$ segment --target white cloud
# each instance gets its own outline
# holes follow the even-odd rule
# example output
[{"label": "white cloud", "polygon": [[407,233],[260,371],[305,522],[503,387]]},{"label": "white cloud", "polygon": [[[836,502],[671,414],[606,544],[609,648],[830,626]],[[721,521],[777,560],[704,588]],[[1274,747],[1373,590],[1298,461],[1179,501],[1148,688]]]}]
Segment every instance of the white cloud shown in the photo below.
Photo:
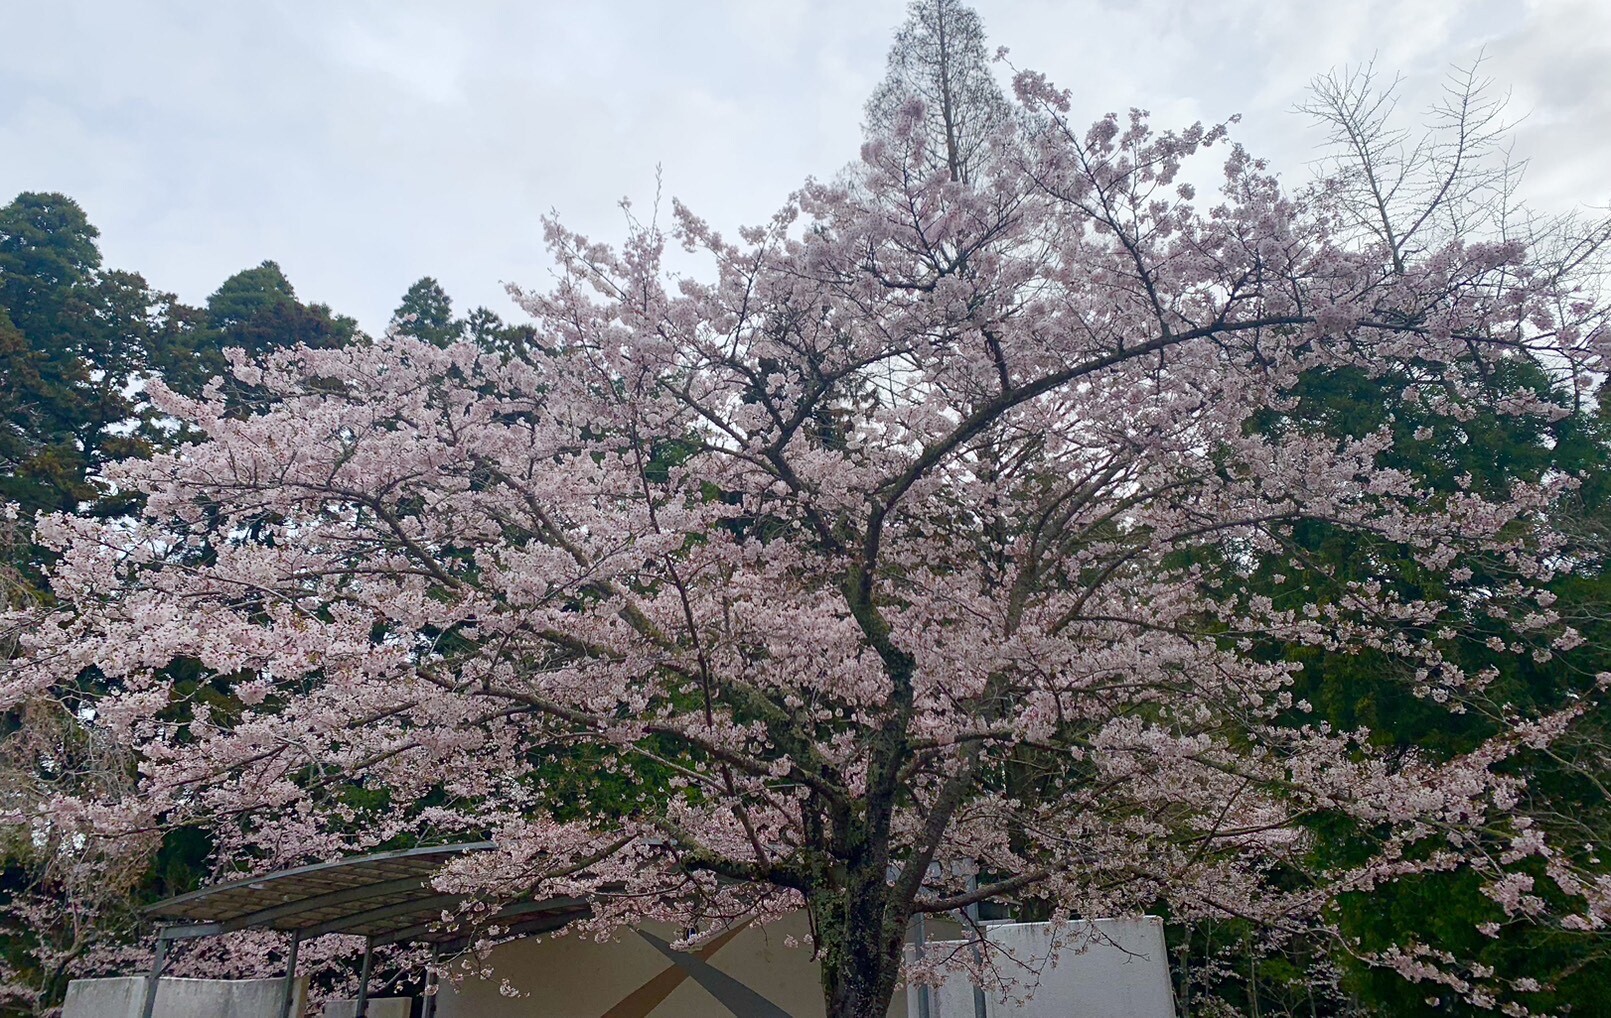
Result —
[{"label": "white cloud", "polygon": [[[857,154],[862,101],[882,74],[888,36],[904,14],[902,0],[684,0],[609,0],[588,4],[510,0],[306,0],[268,4],[220,4],[198,0],[141,6],[102,0],[55,0],[8,10],[9,59],[0,72],[0,201],[23,189],[62,190],[79,198],[102,231],[106,259],[198,302],[229,273],[272,256],[303,293],[380,328],[409,282],[435,274],[460,302],[510,310],[500,281],[542,286],[547,276],[538,218],[553,207],[573,226],[609,239],[620,234],[619,198],[653,199],[655,164],[664,164],[666,186],[723,229],[765,218],[806,175],[829,176]],[[1514,86],[1517,107],[1532,112],[1517,137],[1536,195],[1551,205],[1607,199],[1602,168],[1611,156],[1611,7],[1600,0],[1366,0],[1338,5],[1295,0],[977,0],[992,42],[1011,46],[1015,64],[1039,68],[1074,91],[1082,115],[1144,106],[1164,125],[1246,114],[1238,136],[1299,179],[1314,140],[1290,109],[1314,73],[1369,59],[1407,74],[1411,93],[1425,96],[1446,67],[1488,45],[1494,76]]]},{"label": "white cloud", "polygon": [[1604,168],[1611,164],[1611,7],[1597,0],[1531,0],[1525,21],[1492,42],[1490,71],[1496,79],[1512,88],[1514,112],[1526,115],[1517,131],[1517,154],[1529,159],[1528,192],[1540,204],[1563,210],[1582,203],[1611,204],[1611,179]]}]

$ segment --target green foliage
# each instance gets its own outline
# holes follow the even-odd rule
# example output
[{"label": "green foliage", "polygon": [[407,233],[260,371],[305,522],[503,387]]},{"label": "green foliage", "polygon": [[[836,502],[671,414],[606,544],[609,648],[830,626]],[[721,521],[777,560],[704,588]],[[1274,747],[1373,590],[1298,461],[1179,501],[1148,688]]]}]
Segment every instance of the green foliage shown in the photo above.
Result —
[{"label": "green foliage", "polygon": [[117,300],[121,277],[96,286],[100,257],[94,241],[98,234],[75,201],[58,194],[25,193],[0,210],[0,365],[7,383],[0,395],[0,417],[5,432],[0,437],[0,497],[19,503],[25,510],[72,509],[90,494],[85,484],[108,419],[126,410],[116,395],[107,392],[104,376],[84,355],[107,350],[105,334],[115,313],[125,302]]},{"label": "green foliage", "polygon": [[72,199],[57,193],[24,192],[0,211],[0,305],[5,307],[18,328],[33,336],[56,334],[64,324],[59,317],[66,301],[80,287],[86,285],[100,265],[100,254],[95,242],[100,232],[90,224],[82,208]]},{"label": "green foliage", "polygon": [[[1395,440],[1378,465],[1405,471],[1430,492],[1428,512],[1462,487],[1487,494],[1562,473],[1581,479],[1576,492],[1555,504],[1551,523],[1576,537],[1550,590],[1558,599],[1553,606],[1587,641],[1570,666],[1551,654],[1547,635],[1518,644],[1516,634],[1495,624],[1481,603],[1467,605],[1467,634],[1451,634],[1438,645],[1446,659],[1470,675],[1487,670],[1493,677],[1457,723],[1386,676],[1398,664],[1384,654],[1337,655],[1310,648],[1270,647],[1270,657],[1303,662],[1292,696],[1312,709],[1293,711],[1291,722],[1370,728],[1374,742],[1410,753],[1446,758],[1469,750],[1501,729],[1509,711],[1520,706],[1561,709],[1592,688],[1596,671],[1611,669],[1611,576],[1604,567],[1611,502],[1611,436],[1603,406],[1587,408],[1552,390],[1542,370],[1516,360],[1471,369],[1473,393],[1458,416],[1429,413],[1428,398],[1455,399],[1454,393],[1422,393],[1413,377],[1373,377],[1359,370],[1311,373],[1296,386],[1291,411],[1259,421],[1264,429],[1296,428],[1352,440],[1385,429]],[[1460,871],[1407,878],[1342,899],[1335,916],[1352,950],[1331,952],[1345,1002],[1374,1014],[1435,1016],[1459,1007],[1456,996],[1360,962],[1357,958],[1393,944],[1420,943],[1493,969],[1504,980],[1536,980],[1541,990],[1524,998],[1539,1011],[1611,1015],[1611,957],[1600,935],[1506,919],[1501,907],[1482,894],[1478,875]],[[1376,579],[1406,599],[1452,597],[1444,581],[1385,540],[1365,541],[1313,520],[1281,534],[1285,547],[1254,562],[1225,562],[1227,596],[1265,595],[1294,602],[1340,598],[1348,582]],[[1550,752],[1519,755],[1509,766],[1527,771],[1534,798],[1524,808],[1578,863],[1606,870],[1594,852],[1611,838],[1611,803],[1605,800],[1606,720],[1595,711]],[[1561,409],[1558,420],[1498,413],[1481,394],[1489,382],[1511,386],[1519,381]],[[1344,864],[1372,834],[1315,818],[1320,858]],[[1506,576],[1504,562],[1464,560],[1479,588],[1498,589]],[[1564,901],[1539,869],[1535,891],[1547,900]],[[1242,956],[1230,967],[1245,972],[1250,958]],[[1235,994],[1258,992],[1241,979]]]},{"label": "green foliage", "polygon": [[[1491,968],[1509,979],[1537,978],[1541,989],[1522,998],[1538,1014],[1611,1015],[1611,952],[1600,935],[1518,922],[1506,924],[1502,909],[1482,894],[1476,874],[1464,872],[1401,881],[1347,899],[1342,910],[1344,934],[1358,939],[1361,950],[1380,950],[1412,930],[1420,942]],[[1436,986],[1411,983],[1391,971],[1350,964],[1342,982],[1354,998],[1371,1006],[1377,1014],[1432,1017],[1463,1012],[1460,998]],[[1490,937],[1477,929],[1477,923],[1498,923],[1498,932]],[[1549,886],[1540,880],[1540,890]]]},{"label": "green foliage", "polygon": [[536,329],[530,325],[508,325],[494,312],[482,305],[469,312],[465,322],[470,339],[482,348],[508,356],[525,356],[536,344]]},{"label": "green foliage", "polygon": [[461,319],[454,316],[452,300],[437,280],[427,275],[409,287],[391,318],[391,327],[442,348],[466,339],[489,351],[518,356],[535,340],[535,330],[529,325],[508,325],[493,311],[483,306],[476,307]]}]

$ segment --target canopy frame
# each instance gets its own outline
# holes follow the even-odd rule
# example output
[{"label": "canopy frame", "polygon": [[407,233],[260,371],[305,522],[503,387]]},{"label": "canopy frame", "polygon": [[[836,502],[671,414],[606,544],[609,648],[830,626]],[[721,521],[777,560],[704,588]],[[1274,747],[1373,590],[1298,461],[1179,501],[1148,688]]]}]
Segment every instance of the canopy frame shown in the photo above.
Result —
[{"label": "canopy frame", "polygon": [[[161,922],[142,1009],[143,1018],[153,1017],[162,972],[170,960],[172,943],[250,929],[276,930],[290,934],[281,1015],[288,1018],[293,1003],[298,952],[303,941],[336,932],[366,937],[360,977],[356,1018],[366,1018],[375,947],[416,941],[431,944],[433,963],[444,949],[457,949],[469,942],[470,933],[455,923],[444,923],[443,914],[474,900],[470,895],[440,892],[432,884],[445,862],[496,847],[486,841],[381,852],[236,879],[166,899],[146,908],[146,914]],[[517,937],[552,931],[589,914],[589,903],[580,897],[559,897],[504,906],[480,917],[480,921],[500,926],[500,936]],[[427,974],[427,1009],[434,1014],[434,991],[439,987],[433,971]]]}]

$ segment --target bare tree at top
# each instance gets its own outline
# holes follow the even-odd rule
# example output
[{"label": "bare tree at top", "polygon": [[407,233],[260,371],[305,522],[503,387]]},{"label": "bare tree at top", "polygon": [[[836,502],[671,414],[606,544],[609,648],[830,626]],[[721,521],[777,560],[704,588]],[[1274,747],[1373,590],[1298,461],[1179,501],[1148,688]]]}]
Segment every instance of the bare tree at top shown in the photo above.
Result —
[{"label": "bare tree at top", "polygon": [[989,136],[1010,116],[1011,105],[991,72],[982,22],[976,12],[957,0],[915,0],[909,6],[907,20],[897,33],[889,53],[887,73],[865,108],[867,133],[875,137],[890,133],[916,100],[922,107],[922,130],[917,133],[926,148],[923,164],[933,172],[946,171],[956,182],[969,182],[979,165]]}]

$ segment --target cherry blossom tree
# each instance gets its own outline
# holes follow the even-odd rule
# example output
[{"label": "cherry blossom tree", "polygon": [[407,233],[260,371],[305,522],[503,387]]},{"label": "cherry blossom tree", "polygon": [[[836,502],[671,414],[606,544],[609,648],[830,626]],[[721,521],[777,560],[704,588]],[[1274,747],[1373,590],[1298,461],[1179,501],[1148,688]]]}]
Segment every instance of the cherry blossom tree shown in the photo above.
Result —
[{"label": "cherry blossom tree", "polygon": [[[841,180],[805,184],[770,222],[727,239],[680,205],[611,248],[549,223],[560,282],[518,297],[537,325],[519,352],[390,336],[366,345],[236,357],[235,378],[270,397],[251,409],[154,388],[153,399],[206,440],[115,469],[113,483],[145,497],[136,520],[49,519],[55,608],[31,615],[3,682],[6,703],[70,696],[141,761],[138,797],[61,796],[48,809],[90,816],[103,834],[199,823],[214,832],[221,855],[266,865],[413,838],[493,837],[500,850],[464,862],[442,881],[489,896],[590,895],[595,929],[658,919],[703,934],[805,908],[834,1018],[883,1014],[901,978],[908,925],[992,899],[1046,919],[1139,914],[1244,917],[1271,931],[1326,929],[1332,901],[1406,875],[1473,866],[1505,911],[1599,929],[1611,914],[1611,890],[1514,811],[1526,791],[1525,753],[1547,746],[1599,701],[1594,680],[1558,708],[1514,706],[1498,733],[1455,755],[1383,750],[1367,733],[1318,723],[1291,690],[1307,650],[1368,655],[1431,710],[1466,711],[1492,679],[1448,652],[1472,619],[1566,655],[1580,640],[1543,587],[1577,563],[1546,513],[1576,479],[1552,473],[1492,490],[1434,483],[1386,465],[1393,429],[1338,438],[1293,419],[1293,389],[1307,373],[1339,368],[1406,380],[1402,397],[1431,419],[1459,419],[1472,404],[1521,419],[1567,412],[1531,387],[1492,393],[1511,362],[1548,372],[1553,392],[1587,397],[1606,371],[1606,306],[1573,272],[1513,239],[1458,235],[1394,248],[1356,230],[1322,196],[1292,194],[1218,127],[1158,132],[1141,112],[1075,129],[1068,95],[1027,71],[1016,78],[1017,108],[981,145],[966,176],[933,159],[923,103],[906,103]],[[1382,548],[1378,575],[1307,575],[1276,597],[1237,581],[1314,520]],[[1488,1004],[1498,991],[1458,961],[1409,944],[1376,960]],[[1220,152],[1224,187],[1204,204],[1184,179]],[[673,241],[702,257],[706,272],[674,277],[661,264]],[[177,693],[175,667],[199,668],[221,700]],[[1347,833],[1348,852],[1318,852],[1319,829]],[[1439,581],[1417,588],[1399,562]]]}]

